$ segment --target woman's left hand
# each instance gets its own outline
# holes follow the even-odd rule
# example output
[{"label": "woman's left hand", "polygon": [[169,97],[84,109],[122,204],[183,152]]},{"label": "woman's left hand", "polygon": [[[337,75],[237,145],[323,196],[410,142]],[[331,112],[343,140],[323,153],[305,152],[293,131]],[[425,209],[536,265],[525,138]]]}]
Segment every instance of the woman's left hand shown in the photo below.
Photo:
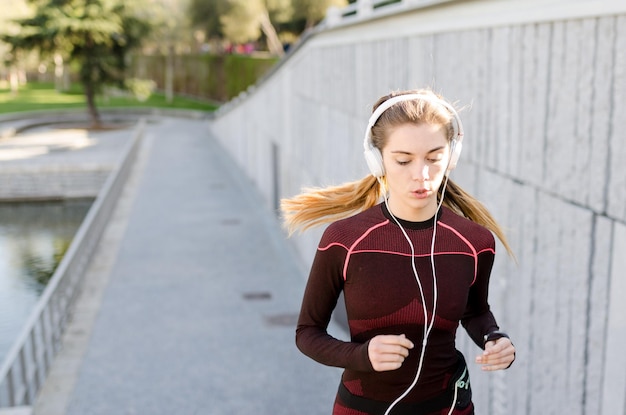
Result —
[{"label": "woman's left hand", "polygon": [[505,337],[502,337],[496,340],[488,341],[485,345],[485,349],[482,354],[476,357],[475,362],[482,365],[482,370],[487,371],[492,371],[506,369],[512,364],[515,359],[515,348],[509,339]]}]

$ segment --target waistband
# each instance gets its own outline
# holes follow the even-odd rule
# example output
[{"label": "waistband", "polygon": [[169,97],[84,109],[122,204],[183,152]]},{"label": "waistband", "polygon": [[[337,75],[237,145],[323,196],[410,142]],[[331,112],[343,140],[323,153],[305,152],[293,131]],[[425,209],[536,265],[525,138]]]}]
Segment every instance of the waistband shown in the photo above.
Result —
[{"label": "waistband", "polygon": [[[460,409],[465,408],[471,403],[471,391],[469,379],[469,374],[464,357],[460,352],[457,353],[459,357],[459,362],[447,388],[439,395],[431,399],[422,402],[410,403],[400,402],[394,406],[390,415],[428,415],[449,407],[453,404]],[[369,399],[364,397],[352,394],[341,381],[338,391],[339,397],[344,404],[350,408],[373,415],[384,415],[391,403]]]}]

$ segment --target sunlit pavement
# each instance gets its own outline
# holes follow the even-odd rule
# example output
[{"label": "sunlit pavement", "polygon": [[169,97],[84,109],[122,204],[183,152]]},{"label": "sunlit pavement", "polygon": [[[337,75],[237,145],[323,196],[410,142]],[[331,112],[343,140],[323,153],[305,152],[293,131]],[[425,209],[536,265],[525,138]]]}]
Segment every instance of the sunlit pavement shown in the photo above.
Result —
[{"label": "sunlit pavement", "polygon": [[5,168],[9,166],[20,166],[33,168],[54,163],[98,163],[111,166],[117,162],[127,138],[127,128],[109,131],[91,132],[81,128],[69,129],[40,128],[26,131],[22,134],[0,140],[0,160]]},{"label": "sunlit pavement", "polygon": [[148,125],[136,166],[97,252],[62,348],[34,408],[34,415],[145,414],[329,414],[339,378],[338,370],[321,366],[299,353],[294,344],[294,327],[305,282],[305,274],[285,240],[274,214],[265,209],[248,178],[243,177],[236,165],[210,136],[207,121],[166,118]]}]

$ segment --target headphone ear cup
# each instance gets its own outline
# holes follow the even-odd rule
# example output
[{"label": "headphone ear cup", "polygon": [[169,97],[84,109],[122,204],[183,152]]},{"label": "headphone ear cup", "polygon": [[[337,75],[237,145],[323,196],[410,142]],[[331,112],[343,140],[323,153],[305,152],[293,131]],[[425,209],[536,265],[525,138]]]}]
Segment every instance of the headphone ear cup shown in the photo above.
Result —
[{"label": "headphone ear cup", "polygon": [[456,140],[454,140],[454,145],[453,150],[447,170],[449,171],[453,170],[456,166],[459,160],[461,154],[462,148],[462,141]]},{"label": "headphone ear cup", "polygon": [[364,150],[364,155],[366,162],[371,173],[374,177],[379,178],[384,176],[384,169],[382,159],[382,153],[375,147]]}]

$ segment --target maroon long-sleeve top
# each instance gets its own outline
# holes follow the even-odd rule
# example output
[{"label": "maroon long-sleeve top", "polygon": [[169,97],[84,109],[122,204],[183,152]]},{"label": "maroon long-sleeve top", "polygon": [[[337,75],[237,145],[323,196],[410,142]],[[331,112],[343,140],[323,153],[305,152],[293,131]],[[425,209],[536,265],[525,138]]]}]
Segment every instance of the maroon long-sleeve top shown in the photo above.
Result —
[{"label": "maroon long-sleeve top", "polygon": [[[296,332],[296,344],[302,352],[322,364],[345,368],[342,378],[344,385],[354,394],[381,401],[391,402],[403,393],[413,381],[417,369],[424,332],[425,317],[419,288],[412,266],[411,246],[383,203],[356,215],[333,223],[323,233],[312,265],[303,300]],[[444,207],[439,211],[434,251],[434,264],[438,296],[434,324],[427,341],[424,364],[418,384],[403,401],[417,402],[434,397],[444,389],[457,362],[455,335],[460,321],[476,344],[483,348],[483,335],[499,329],[488,303],[488,286],[495,253],[495,242],[492,232]],[[423,222],[400,221],[414,247],[416,270],[423,289],[428,315],[426,323],[430,322],[434,299],[431,247],[434,219]],[[368,342],[374,335],[404,334],[416,345],[399,370],[374,372],[367,353]],[[339,296],[343,290],[351,341],[337,339],[328,334],[327,328]]]}]

